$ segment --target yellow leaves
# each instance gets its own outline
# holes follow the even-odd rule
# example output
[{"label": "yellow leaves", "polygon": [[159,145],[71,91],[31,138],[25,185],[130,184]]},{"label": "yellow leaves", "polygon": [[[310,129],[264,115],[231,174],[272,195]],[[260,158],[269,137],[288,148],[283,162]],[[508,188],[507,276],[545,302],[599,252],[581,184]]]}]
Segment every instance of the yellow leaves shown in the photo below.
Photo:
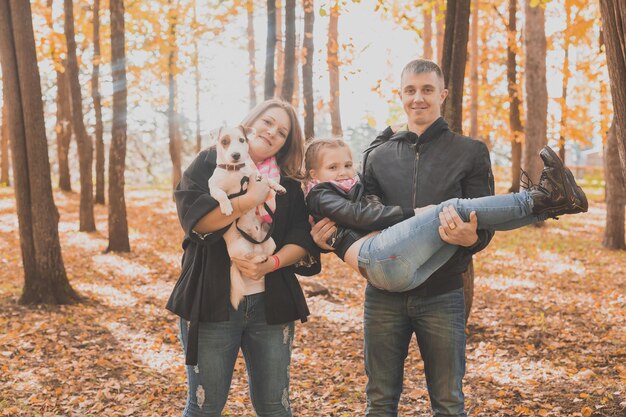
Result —
[{"label": "yellow leaves", "polygon": [[593,411],[590,407],[586,406],[584,406],[581,411],[583,417],[589,417],[592,415]]}]

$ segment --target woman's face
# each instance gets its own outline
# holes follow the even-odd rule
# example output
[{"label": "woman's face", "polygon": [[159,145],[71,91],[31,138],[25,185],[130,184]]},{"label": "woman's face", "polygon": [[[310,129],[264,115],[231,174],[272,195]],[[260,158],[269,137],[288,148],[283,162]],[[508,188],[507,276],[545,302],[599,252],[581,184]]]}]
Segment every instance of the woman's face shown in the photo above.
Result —
[{"label": "woman's face", "polygon": [[276,155],[283,146],[291,130],[291,123],[288,113],[283,109],[279,107],[271,107],[261,114],[250,126],[256,130],[255,136],[250,140],[249,147],[249,152],[252,159],[255,163],[259,163],[270,157]]}]

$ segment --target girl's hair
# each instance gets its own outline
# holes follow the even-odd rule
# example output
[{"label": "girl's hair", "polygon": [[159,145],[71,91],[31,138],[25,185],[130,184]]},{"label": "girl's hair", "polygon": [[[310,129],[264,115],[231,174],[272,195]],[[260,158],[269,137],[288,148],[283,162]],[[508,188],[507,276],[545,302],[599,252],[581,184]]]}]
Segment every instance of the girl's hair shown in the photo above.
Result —
[{"label": "girl's hair", "polygon": [[275,156],[279,167],[284,175],[300,182],[303,178],[302,168],[304,156],[304,138],[302,130],[294,109],[292,105],[282,100],[274,98],[265,101],[254,107],[242,121],[242,125],[249,126],[265,113],[270,108],[277,107],[283,109],[288,115],[290,120],[291,128],[287,136],[285,143]]},{"label": "girl's hair", "polygon": [[350,148],[342,138],[318,138],[310,141],[307,145],[305,153],[305,179],[310,180],[310,170],[319,168],[320,159],[319,157],[322,150],[330,148],[336,148],[345,147]]}]

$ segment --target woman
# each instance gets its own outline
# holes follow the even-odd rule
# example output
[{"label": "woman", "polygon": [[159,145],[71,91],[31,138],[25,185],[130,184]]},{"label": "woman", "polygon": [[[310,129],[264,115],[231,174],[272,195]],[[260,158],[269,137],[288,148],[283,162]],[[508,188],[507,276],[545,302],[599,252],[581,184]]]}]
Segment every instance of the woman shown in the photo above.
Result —
[{"label": "woman", "polygon": [[182,271],[166,307],[179,316],[180,337],[186,353],[188,396],[183,416],[220,416],[226,402],[238,351],[242,350],[247,369],[250,394],[255,411],[260,416],[292,416],[289,400],[289,367],[295,320],[306,321],[309,311],[295,274],[312,275],[320,271],[319,253],[310,236],[310,225],[299,181],[304,153],[303,135],[293,107],[279,100],[267,100],[256,107],[242,120],[242,125],[254,128],[257,134],[249,142],[249,154],[262,172],[270,172],[277,165],[280,169],[280,183],[288,191],[276,198],[273,238],[277,247],[275,254],[265,262],[256,264],[240,259],[233,259],[243,274],[250,278],[245,297],[235,311],[229,300],[230,279],[229,275],[230,259],[222,236],[234,220],[266,200],[269,190],[266,176],[260,182],[250,181],[246,194],[231,199],[234,211],[230,216],[223,215],[216,200],[211,197],[207,183],[216,166],[216,152],[214,148],[201,151],[185,172],[175,192],[178,215],[184,231]]}]

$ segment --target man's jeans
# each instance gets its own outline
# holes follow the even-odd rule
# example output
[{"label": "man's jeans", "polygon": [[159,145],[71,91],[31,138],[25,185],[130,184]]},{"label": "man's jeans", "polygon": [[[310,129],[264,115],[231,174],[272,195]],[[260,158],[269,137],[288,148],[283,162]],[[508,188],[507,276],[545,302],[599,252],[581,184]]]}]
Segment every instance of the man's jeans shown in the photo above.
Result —
[{"label": "man's jeans", "polygon": [[[202,416],[219,417],[227,399],[236,360],[240,347],[245,358],[251,400],[257,415],[261,417],[292,417],[289,399],[289,369],[294,330],[293,322],[282,325],[267,325],[265,317],[265,299],[264,292],[244,297],[236,312],[231,306],[230,321],[213,323],[200,323],[199,332],[198,366],[187,366],[188,395],[186,407],[183,412],[183,417],[191,417]],[[181,318],[179,325],[181,340],[185,351],[188,341],[188,322]]]},{"label": "man's jeans", "polygon": [[456,416],[465,417],[462,381],[465,371],[465,311],[463,289],[458,289],[439,295],[427,297],[384,292],[367,285],[364,309],[364,339],[365,367],[368,378],[367,388],[367,417],[382,417],[397,416],[399,399],[403,388],[404,363],[407,356],[412,335],[415,333],[424,364],[425,375],[432,408],[436,416]]}]

